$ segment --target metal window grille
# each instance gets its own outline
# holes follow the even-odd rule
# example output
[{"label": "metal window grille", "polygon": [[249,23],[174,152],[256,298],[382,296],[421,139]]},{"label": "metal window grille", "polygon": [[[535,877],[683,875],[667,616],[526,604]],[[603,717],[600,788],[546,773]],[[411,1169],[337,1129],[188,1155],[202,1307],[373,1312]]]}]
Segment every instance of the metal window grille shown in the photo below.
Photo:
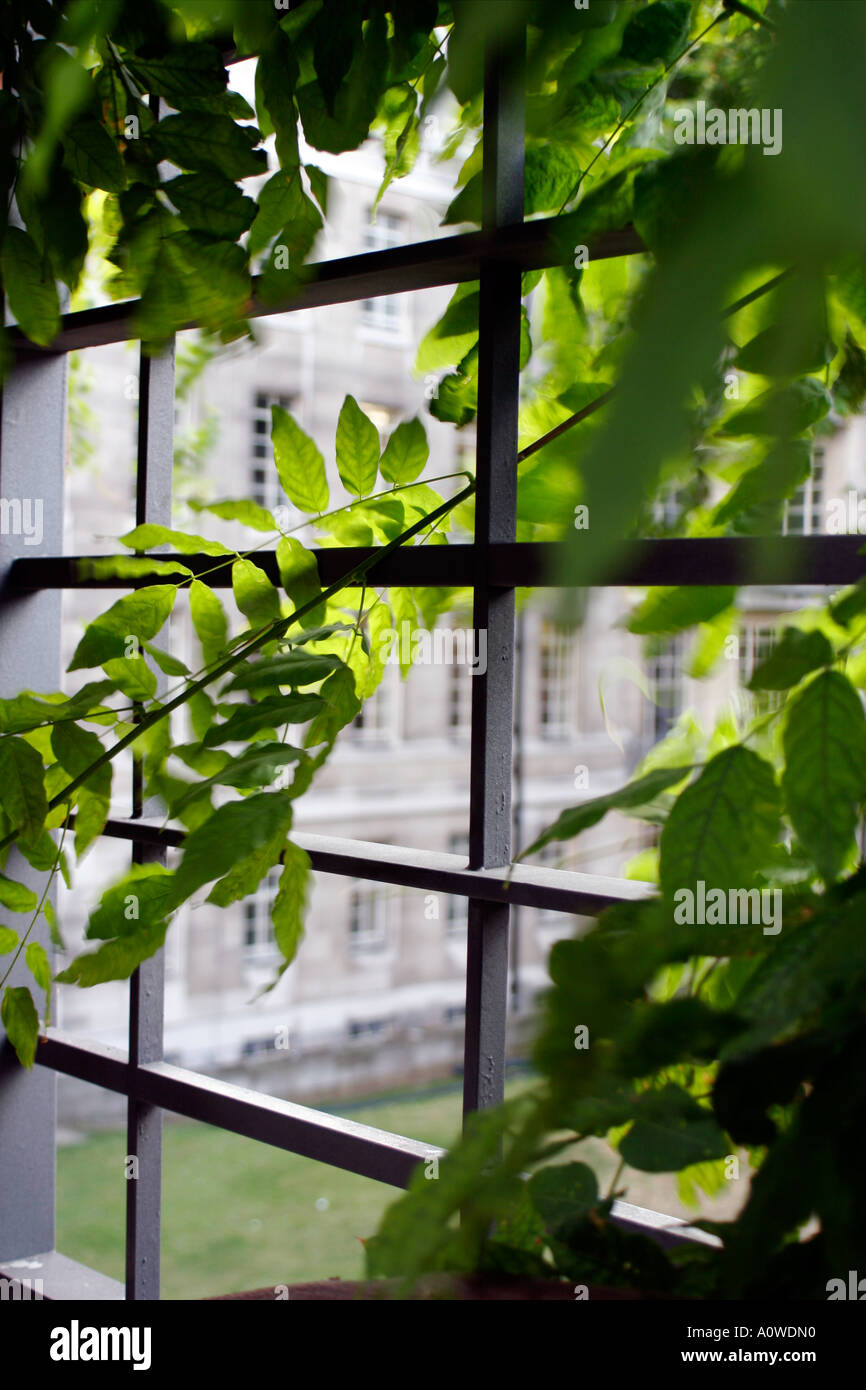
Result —
[{"label": "metal window grille", "polygon": [[[493,53],[486,62],[484,101],[483,229],[321,263],[282,313],[474,281],[480,284],[480,318],[476,517],[473,543],[397,551],[374,571],[381,585],[473,587],[475,630],[488,630],[488,671],[472,680],[469,857],[306,834],[296,836],[319,871],[465,898],[468,904],[465,1034],[464,1112],[496,1104],[504,1094],[509,912],[524,905],[593,916],[615,902],[645,897],[646,884],[522,865],[511,868],[512,711],[515,640],[514,589],[548,584],[559,568],[556,544],[515,542],[521,274],[561,263],[554,218],[523,222],[524,109],[521,72]],[[138,967],[130,982],[128,1053],[47,1029],[31,1073],[19,1068],[7,1045],[0,1056],[0,1270],[5,1278],[10,1261],[38,1258],[47,1297],[159,1298],[161,1127],[165,1109],[400,1188],[432,1153],[429,1145],[283,1100],[258,1095],[171,1064],[162,1058],[163,963],[159,955]],[[0,535],[0,695],[56,688],[59,678],[61,589],[123,586],[81,577],[74,558],[62,555],[62,493],[67,365],[70,351],[133,339],[132,304],[121,303],[65,315],[52,347],[38,350],[13,331],[17,362],[3,392],[0,446],[0,496],[44,498],[42,545],[29,548],[17,534]],[[55,1075],[60,1072],[127,1097],[128,1155],[138,1158],[138,1181],[126,1183],[126,1286],[77,1265],[55,1250]],[[851,583],[860,578],[859,536],[792,536],[769,548],[761,537],[649,540],[625,546],[608,585]],[[136,521],[170,524],[175,352],[139,356],[140,405]],[[160,826],[158,808],[143,806],[137,789],[130,819],[109,821],[104,834],[130,842],[137,861],[153,860],[182,842],[182,832]],[[367,554],[353,547],[317,552],[322,582],[331,583]],[[621,1225],[652,1231],[666,1244],[677,1240],[670,1218],[616,1208]],[[596,239],[590,253],[598,259],[643,251],[632,228]],[[11,873],[33,885],[39,877],[12,854]],[[258,563],[278,583],[275,555],[259,553]],[[195,573],[212,570],[208,556],[183,557]],[[228,588],[225,570],[206,581]]]}]

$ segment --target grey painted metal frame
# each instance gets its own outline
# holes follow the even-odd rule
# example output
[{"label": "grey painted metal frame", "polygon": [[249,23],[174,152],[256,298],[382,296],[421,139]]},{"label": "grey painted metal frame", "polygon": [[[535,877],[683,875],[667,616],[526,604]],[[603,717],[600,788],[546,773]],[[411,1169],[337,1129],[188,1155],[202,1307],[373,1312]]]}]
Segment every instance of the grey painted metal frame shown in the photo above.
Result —
[{"label": "grey painted metal frame", "polygon": [[[160,1273],[162,1157],[162,1109],[143,1098],[135,1087],[129,1093],[127,1113],[126,1199],[126,1294],[131,1300],[159,1299]],[[171,524],[175,371],[175,343],[158,357],[140,351],[138,442],[136,490],[136,524]],[[142,963],[132,974],[129,987],[129,1058],[132,1076],[137,1077],[138,1066],[163,1060],[164,982],[164,956],[162,951]],[[133,761],[133,818],[159,814],[159,801],[142,801],[142,771],[140,757]],[[133,863],[166,863],[165,847],[136,840],[133,846]]]},{"label": "grey painted metal frame", "polygon": [[[3,392],[0,425],[0,497],[5,505],[0,533],[0,585],[4,586],[9,568],[17,556],[62,550],[63,478],[66,450],[66,358],[57,356],[20,365],[10,374]],[[0,1259],[16,1259],[54,1248],[56,1078],[41,1067],[25,1072],[0,1032]],[[0,607],[0,697],[18,694],[24,684],[36,690],[56,690],[60,673],[61,594],[57,591],[5,597]],[[11,852],[8,866],[10,874],[41,894],[46,875],[35,872],[17,850]],[[8,984],[23,987],[30,979],[23,957],[14,966]],[[41,917],[29,937],[51,951],[47,922]],[[3,957],[1,976],[11,959]],[[41,518],[41,537],[34,525]]]}]

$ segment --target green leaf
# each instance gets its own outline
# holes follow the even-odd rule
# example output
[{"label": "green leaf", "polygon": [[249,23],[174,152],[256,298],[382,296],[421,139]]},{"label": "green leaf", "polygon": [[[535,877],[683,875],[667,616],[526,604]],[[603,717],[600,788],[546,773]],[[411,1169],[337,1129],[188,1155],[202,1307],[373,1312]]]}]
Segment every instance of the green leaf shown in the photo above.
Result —
[{"label": "green leaf", "polygon": [[267,172],[267,157],[264,150],[253,148],[260,142],[260,133],[256,128],[237,125],[229,116],[206,113],[186,112],[164,118],[150,131],[149,142],[159,160],[168,160],[184,170],[211,170],[234,181]]},{"label": "green leaf", "polygon": [[328,507],[329,493],[323,457],[314,443],[297,424],[289,413],[277,405],[272,405],[272,438],[276,466],[282,488],[295,506],[306,513],[321,513]]},{"label": "green leaf", "polygon": [[342,666],[328,677],[321,688],[321,697],[326,703],[326,708],[318,714],[305,739],[305,747],[310,748],[322,743],[332,746],[340,730],[353,720],[362,706],[355,691],[354,675],[348,667]]},{"label": "green leaf", "polygon": [[142,646],[144,651],[153,658],[156,664],[163,673],[170,676],[189,676],[190,672],[186,664],[172,654],[147,641],[143,641]]},{"label": "green leaf", "polygon": [[287,724],[303,724],[322,713],[325,708],[325,703],[320,696],[312,694],[300,695],[293,694],[275,695],[258,700],[252,705],[243,704],[234,708],[226,721],[209,729],[203,739],[204,747],[212,747],[229,742],[243,742],[263,730],[275,730]]},{"label": "green leaf", "polygon": [[537,852],[552,841],[570,839],[596,824],[611,810],[632,810],[646,805],[670,787],[684,780],[692,770],[690,766],[658,767],[615,792],[591,799],[566,810],[525,849],[517,857],[522,859]]},{"label": "green leaf", "polygon": [[45,948],[38,942],[32,941],[26,946],[25,957],[26,963],[38,986],[46,992],[46,1021],[50,1022],[49,1013],[50,1009],[51,967]]},{"label": "green leaf", "polygon": [[68,968],[56,976],[58,983],[75,984],[85,989],[110,980],[126,980],[144,960],[153,956],[163,946],[167,928],[165,921],[144,928],[138,932],[107,941],[94,952],[81,955],[75,958]]},{"label": "green leaf", "polygon": [[[276,556],[282,584],[296,611],[318,596],[321,592],[316,557],[295,537],[284,537],[277,543]],[[324,607],[311,610],[310,620],[321,621],[324,616]]]},{"label": "green leaf", "polygon": [[13,828],[25,844],[35,844],[39,838],[47,815],[47,802],[43,779],[43,764],[39,753],[21,738],[12,736],[0,737],[0,802]]},{"label": "green leaf", "polygon": [[250,232],[248,249],[251,256],[257,256],[277,235],[288,250],[291,264],[305,261],[322,226],[322,219],[314,205],[304,191],[298,169],[278,170],[262,188],[258,197],[258,212]]},{"label": "green leaf", "polygon": [[103,663],[103,667],[120,691],[133,700],[145,701],[154,697],[157,691],[156,676],[141,655],[126,657],[107,658]]},{"label": "green leaf", "polygon": [[462,360],[478,340],[480,294],[476,282],[467,282],[457,287],[444,313],[421,340],[416,359],[416,371],[423,373],[449,366],[453,366]]},{"label": "green leaf", "polygon": [[42,346],[48,346],[59,332],[59,302],[57,290],[47,265],[28,233],[14,226],[8,226],[4,234],[0,259],[3,283],[11,311],[25,334],[34,342]]},{"label": "green leaf", "polygon": [[238,671],[224,688],[225,693],[241,690],[252,690],[283,685],[295,688],[318,683],[343,666],[341,659],[333,655],[296,650],[284,653],[274,657],[252,661]]},{"label": "green leaf", "polygon": [[336,437],[336,454],[338,471],[345,488],[354,496],[363,497],[374,488],[377,477],[380,451],[378,431],[373,423],[360,408],[353,396],[347,394],[339,415]]},{"label": "green leaf", "polygon": [[[56,912],[50,898],[46,898],[42,906],[42,911],[49,926],[51,942],[56,949],[62,951],[66,949],[60,930]],[[64,873],[64,877],[68,887],[70,886],[68,874]]]},{"label": "green leaf", "polygon": [[199,101],[211,99],[225,92],[227,75],[219,49],[207,43],[191,42],[169,48],[161,56],[141,57],[136,54],[126,57],[125,63],[143,90],[150,94],[156,93],[165,98],[169,105],[180,110],[194,109]]},{"label": "green leaf", "polygon": [[733,604],[736,592],[733,586],[700,586],[662,588],[652,590],[627,621],[627,627],[630,632],[641,635],[658,634],[672,634],[713,618]]},{"label": "green leaf", "polygon": [[250,560],[238,559],[232,565],[232,587],[237,607],[254,628],[265,627],[280,618],[281,612],[279,593],[260,567]]},{"label": "green leaf", "polygon": [[655,0],[655,2],[638,10],[630,19],[624,32],[621,51],[622,57],[644,65],[660,61],[666,63],[683,49],[688,39],[692,8],[687,0]]},{"label": "green leaf", "polygon": [[30,991],[25,987],[7,987],[0,1008],[0,1017],[7,1036],[13,1046],[22,1065],[28,1069],[32,1067],[39,1035],[39,1018]]},{"label": "green leaf", "polygon": [[105,713],[107,707],[99,704],[103,697],[114,691],[113,681],[87,682],[76,695],[71,697],[37,696],[27,691],[9,700],[0,700],[0,733],[18,733],[30,730],[44,724],[51,724],[62,720],[94,717]]},{"label": "green leaf", "polygon": [[[101,834],[109,813],[112,778],[111,763],[105,763],[77,791],[78,811],[75,824],[75,847],[79,859],[90,843]],[[55,724],[51,734],[51,747],[60,765],[72,780],[86,771],[103,753],[103,746],[97,735],[72,723]]]},{"label": "green leaf", "polygon": [[152,863],[132,866],[122,879],[108,888],[102,895],[98,906],[90,915],[85,932],[87,939],[107,940],[135,935],[161,925],[164,929],[171,911],[170,901],[173,888],[173,873],[162,865]]},{"label": "green leaf", "polygon": [[38,897],[34,891],[0,873],[0,904],[12,911],[19,912],[32,912],[38,904]]},{"label": "green leaf", "polygon": [[250,226],[256,214],[256,203],[241,192],[234,183],[214,171],[201,171],[197,173],[181,175],[163,184],[163,190],[177,209],[186,225],[192,230],[204,232],[214,236],[237,240]]},{"label": "green leaf", "polygon": [[278,530],[273,514],[267,509],[248,499],[239,499],[207,504],[191,504],[195,510],[208,512],[224,520],[239,522],[257,531],[272,534]]},{"label": "green leaf", "polygon": [[264,792],[219,807],[198,827],[187,836],[182,860],[175,874],[173,901],[175,906],[186,900],[203,885],[225,875],[240,861],[252,855],[264,843],[269,843],[280,833],[285,836],[291,822],[292,802],[284,793]]},{"label": "green leaf", "polygon": [[10,954],[18,945],[20,939],[18,934],[10,928],[4,926],[0,926],[0,955]]},{"label": "green leaf", "polygon": [[149,640],[156,636],[170,615],[177,593],[176,585],[154,585],[137,590],[121,598],[96,620],[88,625],[68,667],[69,671],[104,664],[108,660],[125,657],[132,645],[126,640],[131,637],[141,640]]},{"label": "green leaf", "polygon": [[192,571],[179,561],[154,559],[148,557],[122,556],[84,558],[76,562],[76,569],[78,577],[85,579],[136,578],[158,575],[163,576],[175,575],[192,576]]},{"label": "green leaf", "polygon": [[695,891],[696,882],[703,881],[708,889],[749,888],[757,869],[764,863],[779,832],[780,798],[772,766],[746,747],[734,746],[724,750],[711,759],[699,777],[678,796],[662,831],[660,846],[660,881],[665,898],[671,899],[678,890]]},{"label": "green leaf", "polygon": [[224,785],[245,790],[256,789],[272,785],[279,773],[293,762],[306,761],[307,756],[303,751],[287,744],[255,742],[244,753],[228,762],[224,768],[193,786],[189,791],[170,803],[170,813],[175,816],[182,807],[199,796],[207,793],[215,786]]},{"label": "green leaf", "polygon": [[298,76],[298,66],[292,43],[282,29],[278,27],[273,29],[267,42],[261,50],[256,73],[257,109],[260,95],[275,131],[277,156],[282,169],[297,168],[299,163],[297,133],[298,116],[293,96]]},{"label": "green leaf", "polygon": [[866,760],[866,733],[861,700],[848,679],[837,671],[824,671],[789,702],[783,733],[785,761],[782,783],[786,806],[798,837],[811,856],[827,883],[837,878],[853,845],[859,807],[864,795],[864,764]]},{"label": "green leaf", "polygon": [[817,630],[805,632],[793,627],[786,627],[780,640],[766,659],[759,664],[748,684],[749,690],[787,690],[797,684],[810,672],[820,667],[832,665],[834,653],[830,643],[823,633]]},{"label": "green leaf", "polygon": [[295,958],[304,932],[304,920],[312,878],[310,859],[306,852],[290,841],[285,846],[284,865],[272,911],[272,919],[276,943],[283,957],[279,973],[280,977]]},{"label": "green leaf", "polygon": [[429,457],[429,448],[425,428],[418,417],[401,422],[391,434],[383,452],[379,466],[383,479],[399,485],[404,485],[413,482],[423,470]]},{"label": "green leaf", "polygon": [[388,55],[384,11],[374,10],[371,17],[364,25],[362,42],[356,44],[351,66],[337,93],[334,108],[330,111],[318,80],[306,82],[297,89],[296,95],[306,139],[315,149],[338,153],[357,148],[367,136],[386,82]]},{"label": "green leaf", "polygon": [[793,439],[825,416],[831,408],[831,399],[828,390],[813,378],[808,377],[779,388],[772,388],[735,413],[719,426],[718,434],[737,437],[748,435],[775,436],[784,439]]},{"label": "green leaf", "polygon": [[64,162],[69,173],[80,183],[115,194],[122,192],[126,185],[126,175],[122,159],[114,142],[102,124],[96,119],[85,117],[73,124],[63,135]]},{"label": "green leaf", "polygon": [[678,1171],[693,1164],[724,1157],[728,1151],[728,1141],[711,1114],[702,1108],[684,1091],[673,1085],[666,1085],[659,1091],[648,1091],[638,1098],[636,1105],[639,1117],[619,1144],[620,1155],[627,1164],[642,1171],[653,1172]]},{"label": "green leaf", "polygon": [[204,663],[208,667],[214,664],[224,652],[226,644],[228,628],[226,615],[222,603],[211,588],[196,578],[190,586],[190,609],[193,626],[201,646]]},{"label": "green leaf", "polygon": [[760,463],[743,474],[732,491],[717,508],[713,519],[718,524],[727,522],[752,507],[762,507],[774,503],[780,504],[794,493],[811,474],[811,445],[807,440],[784,441],[774,446]]},{"label": "green leaf", "polygon": [[565,1226],[578,1223],[595,1207],[599,1199],[597,1183],[593,1170],[585,1163],[574,1162],[564,1165],[543,1167],[529,1179],[528,1190],[533,1206],[542,1219],[547,1230],[554,1232]]}]

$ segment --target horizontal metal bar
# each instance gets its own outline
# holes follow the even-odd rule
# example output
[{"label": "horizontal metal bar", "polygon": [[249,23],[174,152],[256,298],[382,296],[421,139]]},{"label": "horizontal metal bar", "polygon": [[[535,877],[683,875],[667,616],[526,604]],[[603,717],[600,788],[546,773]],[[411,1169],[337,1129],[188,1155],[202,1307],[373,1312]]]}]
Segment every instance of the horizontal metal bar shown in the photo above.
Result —
[{"label": "horizontal metal bar", "polygon": [[[305,268],[306,281],[281,302],[263,305],[254,291],[250,316],[254,318],[477,280],[482,259],[508,262],[525,271],[546,268],[564,262],[563,246],[568,243],[568,260],[572,254],[569,226],[579,230],[579,223],[565,218],[546,218],[499,230],[465,233],[312,264]],[[8,331],[14,350],[20,354],[65,352],[127,341],[136,337],[135,318],[140,301],[132,300],[62,315],[59,333],[48,348],[37,347],[17,327]],[[643,252],[647,247],[631,225],[601,235],[589,244],[589,256],[595,260]]]},{"label": "horizontal metal bar", "polygon": [[[626,543],[596,587],[735,585],[826,586],[856,583],[866,572],[866,559],[860,553],[864,538],[854,535],[814,535],[803,537],[792,536],[650,539]],[[409,546],[387,555],[373,573],[376,582],[383,585],[471,587],[475,581],[473,544],[455,544],[441,547]],[[544,542],[492,543],[489,549],[489,583],[504,587],[564,587],[576,581],[569,578],[568,559],[574,554],[568,543]],[[122,589],[140,586],[148,577],[97,579],[79,576],[79,562],[106,557],[35,557],[18,558],[11,565],[6,593],[20,593],[43,589]],[[335,547],[315,551],[322,584],[331,584],[369,557],[371,550],[359,547]],[[214,588],[231,588],[231,565],[210,556],[159,554],[153,560],[178,560]],[[259,551],[249,557],[276,583],[280,582],[275,552]],[[155,574],[152,582],[166,582]]]},{"label": "horizontal metal bar", "polygon": [[196,1120],[398,1188],[406,1186],[417,1163],[445,1154],[443,1149],[257,1092],[163,1062],[129,1066],[127,1053],[50,1028],[40,1040],[35,1059],[40,1065]]},{"label": "horizontal metal bar", "polygon": [[0,1277],[13,1282],[13,1291],[7,1296],[13,1299],[56,1301],[122,1301],[126,1297],[123,1284],[68,1257],[56,1250],[34,1254],[24,1259],[0,1263]]},{"label": "horizontal metal bar", "polygon": [[[544,867],[517,865],[493,869],[469,870],[463,856],[297,831],[292,839],[309,854],[314,870],[498,903],[509,903],[549,909],[593,917],[616,903],[641,900],[653,894],[653,886],[635,881]],[[109,819],[103,831],[104,836],[169,847],[181,847],[186,834],[181,830],[164,827],[152,821]]]}]

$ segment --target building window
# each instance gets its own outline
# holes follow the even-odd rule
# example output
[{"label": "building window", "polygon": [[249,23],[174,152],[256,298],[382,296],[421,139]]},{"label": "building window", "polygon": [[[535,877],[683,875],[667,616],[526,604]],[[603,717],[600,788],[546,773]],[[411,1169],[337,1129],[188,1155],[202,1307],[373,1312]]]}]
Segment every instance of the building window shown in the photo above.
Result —
[{"label": "building window", "polygon": [[[448,894],[446,900],[446,911],[445,924],[446,934],[450,937],[465,938],[468,926],[468,899],[462,895]],[[448,835],[448,853],[459,856],[468,860],[469,846],[468,833],[460,832]]]},{"label": "building window", "polygon": [[684,706],[684,660],[685,652],[682,637],[677,635],[662,643],[650,659],[648,672],[652,701],[652,723],[651,730],[654,742],[664,738],[676,722]]},{"label": "building window", "polygon": [[276,1034],[244,1040],[241,1047],[241,1056],[246,1057],[258,1056],[276,1051]]},{"label": "building window", "polygon": [[447,717],[449,736],[458,740],[469,736],[471,726],[472,682],[473,678],[467,666],[460,662],[454,662],[445,667],[447,686]]},{"label": "building window", "polygon": [[251,457],[249,479],[249,498],[258,505],[270,510],[280,506],[288,506],[288,499],[282,489],[274,463],[270,437],[272,421],[271,406],[275,404],[288,411],[293,410],[298,402],[292,395],[259,392],[254,395],[251,417]]},{"label": "building window", "polygon": [[823,529],[825,478],[824,455],[823,447],[817,446],[813,449],[811,474],[785,505],[783,521],[783,534],[806,535],[820,533]]},{"label": "building window", "polygon": [[376,1018],[378,1019],[350,1020],[347,1025],[347,1031],[350,1038],[355,1039],[361,1039],[384,1038],[389,1034],[393,1026],[393,1019],[389,1018]]},{"label": "building window", "polygon": [[[361,323],[364,328],[374,330],[379,334],[398,337],[403,334],[405,325],[405,313],[403,299],[399,296],[379,296],[361,302]],[[378,210],[375,221],[370,220],[365,228],[364,247],[366,252],[380,251],[404,244],[406,239],[405,219],[398,214]]]},{"label": "building window", "polygon": [[359,884],[351,890],[349,912],[349,939],[350,949],[353,954],[375,954],[383,952],[388,945],[390,922],[390,891],[386,886]]},{"label": "building window", "polygon": [[272,918],[273,908],[278,888],[281,871],[281,867],[274,867],[262,881],[254,894],[246,899],[243,904],[244,920],[244,954],[249,959],[269,958],[279,954],[273,933]]},{"label": "building window", "polygon": [[[739,672],[741,685],[745,688],[759,665],[769,656],[776,644],[777,639],[775,629],[771,626],[760,625],[750,626],[741,629],[739,640]],[[783,698],[783,692],[768,690],[761,690],[747,693],[753,714],[757,716],[764,714],[780,706]]]},{"label": "building window", "polygon": [[539,698],[539,723],[541,735],[547,738],[565,738],[573,734],[575,726],[574,709],[575,685],[575,639],[573,634],[564,631],[548,620],[543,620],[540,631]]}]

